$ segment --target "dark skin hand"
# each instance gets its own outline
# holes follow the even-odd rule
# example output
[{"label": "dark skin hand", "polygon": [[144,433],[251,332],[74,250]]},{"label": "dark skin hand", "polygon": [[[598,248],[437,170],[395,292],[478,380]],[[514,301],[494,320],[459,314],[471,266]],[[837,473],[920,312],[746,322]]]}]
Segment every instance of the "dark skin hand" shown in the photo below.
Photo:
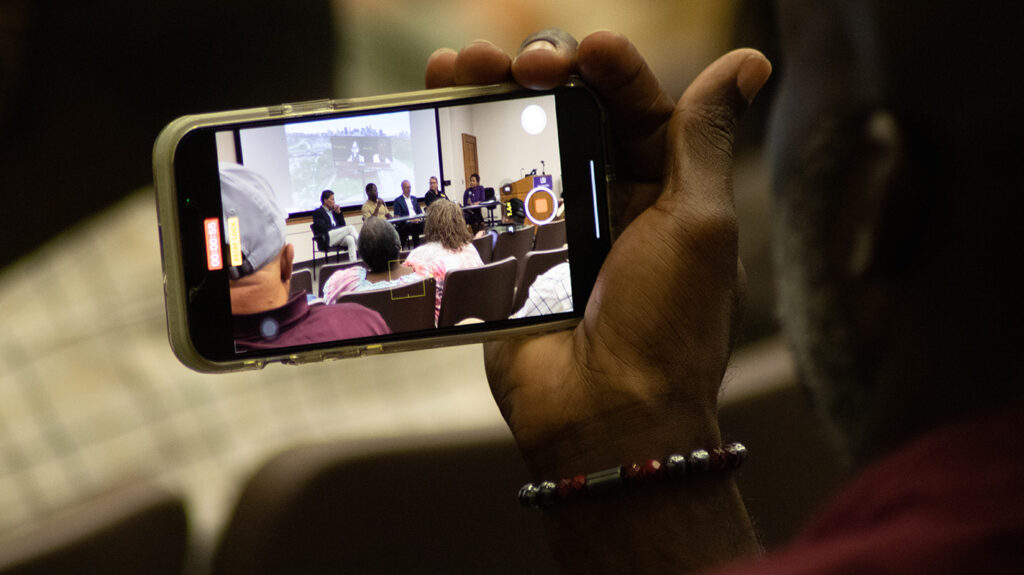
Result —
[{"label": "dark skin hand", "polygon": [[[743,267],[738,264],[738,236],[730,175],[733,127],[771,73],[771,65],[757,50],[744,49],[728,53],[707,67],[674,104],[636,49],[624,36],[598,31],[577,43],[563,32],[549,31],[528,39],[514,60],[490,43],[477,41],[458,52],[440,48],[427,61],[427,88],[514,80],[527,88],[544,89],[564,83],[570,74],[578,74],[600,97],[609,115],[618,162],[618,182],[612,202],[614,243],[589,300],[582,320],[575,330],[486,344],[486,370],[494,397],[536,479],[551,480],[722,444],[717,422],[717,399],[740,312]],[[576,572],[693,571],[760,551],[733,480],[718,478],[649,489],[624,497],[574,503],[545,512],[553,551],[565,569]]]}]

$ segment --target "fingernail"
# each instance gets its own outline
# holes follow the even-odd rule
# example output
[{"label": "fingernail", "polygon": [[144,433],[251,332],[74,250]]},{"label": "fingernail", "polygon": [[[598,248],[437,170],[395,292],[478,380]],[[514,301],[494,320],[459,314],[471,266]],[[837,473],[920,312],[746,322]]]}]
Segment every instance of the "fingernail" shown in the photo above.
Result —
[{"label": "fingernail", "polygon": [[521,52],[525,53],[530,51],[543,50],[555,52],[559,49],[551,42],[547,40],[538,40],[529,44],[523,48]]},{"label": "fingernail", "polygon": [[435,50],[430,56],[428,60],[433,58],[438,57],[444,54],[457,54],[457,51],[451,48],[443,47]]},{"label": "fingernail", "polygon": [[[573,36],[563,30],[556,28],[550,28],[533,34],[524,39],[520,46],[519,53],[529,50],[548,49],[556,51],[560,49],[567,49],[573,51],[577,48],[577,42]],[[543,46],[545,42],[550,46]]]},{"label": "fingernail", "polygon": [[771,74],[772,70],[770,62],[761,55],[748,57],[741,65],[737,76],[736,85],[742,96],[747,100],[748,104],[752,103],[757,94],[767,81]]}]

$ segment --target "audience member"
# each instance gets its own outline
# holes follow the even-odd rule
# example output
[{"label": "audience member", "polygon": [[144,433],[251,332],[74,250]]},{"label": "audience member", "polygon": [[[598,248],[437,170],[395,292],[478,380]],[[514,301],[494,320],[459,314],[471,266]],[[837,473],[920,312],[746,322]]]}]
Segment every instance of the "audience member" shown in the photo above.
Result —
[{"label": "audience member", "polygon": [[429,188],[424,196],[424,200],[428,208],[432,203],[438,199],[449,199],[445,192],[439,189],[438,179],[432,175],[429,180]]},{"label": "audience member", "polygon": [[503,207],[502,212],[502,217],[501,222],[503,226],[512,226],[517,230],[529,226],[526,223],[526,212],[524,202],[518,198],[510,198]]},{"label": "audience member", "polygon": [[388,210],[385,202],[378,197],[378,192],[376,184],[372,183],[368,183],[365,187],[367,198],[361,209],[362,218],[364,222],[371,218],[377,218],[384,220],[393,217],[393,213]]},{"label": "audience member", "polygon": [[324,190],[321,194],[321,207],[313,212],[313,230],[316,235],[327,238],[327,245],[334,247],[345,244],[348,251],[349,262],[356,260],[356,232],[354,227],[345,223],[345,219],[340,206],[335,203],[333,190]]},{"label": "audience member", "polygon": [[479,253],[472,244],[469,230],[459,206],[448,200],[437,200],[426,213],[425,234],[426,243],[415,249],[410,253],[405,263],[424,276],[433,276],[436,280],[436,295],[435,320],[439,313],[446,273],[453,270],[480,267],[484,265]]},{"label": "audience member", "polygon": [[470,224],[471,231],[473,235],[473,240],[484,237],[489,237],[491,240],[491,246],[493,250],[498,235],[498,231],[494,229],[488,229],[484,222],[482,221],[476,221]]},{"label": "audience member", "polygon": [[399,257],[401,245],[398,233],[393,226],[378,218],[370,218],[363,224],[359,237],[359,254],[368,267],[355,266],[334,272],[324,284],[324,300],[328,303],[334,303],[338,296],[344,293],[402,286],[425,279],[411,267],[403,265]]},{"label": "audience member", "polygon": [[[465,190],[463,198],[463,207],[476,206],[486,200],[485,188],[480,183],[480,176],[474,173],[470,175],[469,183],[469,187]],[[464,209],[466,221],[471,225],[477,221],[482,221],[481,208]]]},{"label": "audience member", "polygon": [[290,294],[289,286],[295,248],[285,242],[285,217],[268,182],[256,172],[238,165],[225,163],[220,166],[221,188],[225,223],[229,217],[239,217],[240,237],[243,265],[229,268],[231,301],[236,347],[240,350],[266,349],[386,334],[390,331],[379,313],[354,304],[308,306],[305,293]]},{"label": "audience member", "polygon": [[[411,194],[411,184],[407,179],[401,182],[402,195],[397,198],[393,205],[395,217],[399,218],[422,214],[422,210],[416,197]],[[422,217],[399,222],[396,225],[403,245],[415,247],[419,245],[419,239],[424,225]]]},{"label": "audience member", "polygon": [[[809,394],[858,476],[791,546],[771,556],[725,568],[724,574],[1022,572],[1024,509],[1024,461],[1012,446],[1021,440],[1024,394],[1018,353],[1021,314],[1007,313],[1022,289],[1015,265],[1022,172],[1003,160],[1021,147],[1024,129],[1012,70],[992,64],[992,58],[1019,52],[1022,12],[1015,5],[991,1],[969,5],[875,1],[847,3],[782,2],[780,17],[784,73],[771,133],[781,319]],[[709,65],[674,104],[630,41],[611,32],[596,32],[579,43],[557,30],[529,37],[514,60],[482,41],[457,52],[439,49],[428,63],[427,84],[432,88],[461,79],[491,82],[513,79],[530,88],[551,88],[576,73],[604,100],[620,155],[614,225],[617,236],[577,329],[486,345],[489,384],[535,477],[552,480],[682,453],[688,456],[686,478],[628,483],[613,497],[583,492],[568,502],[572,479],[552,491],[556,507],[544,514],[556,559],[571,573],[690,572],[760,555],[760,547],[733,478],[725,472],[689,476],[702,466],[692,450],[722,446],[716,403],[737,330],[743,278],[730,176],[733,129],[771,73],[769,62],[749,48],[730,52]],[[725,455],[710,462],[718,469],[736,460]],[[638,468],[664,478],[666,472],[652,464]]]},{"label": "audience member", "polygon": [[519,310],[515,310],[511,318],[515,319],[556,313],[569,312],[573,310],[572,287],[569,263],[564,262],[554,266],[537,277],[529,288],[527,299]]}]

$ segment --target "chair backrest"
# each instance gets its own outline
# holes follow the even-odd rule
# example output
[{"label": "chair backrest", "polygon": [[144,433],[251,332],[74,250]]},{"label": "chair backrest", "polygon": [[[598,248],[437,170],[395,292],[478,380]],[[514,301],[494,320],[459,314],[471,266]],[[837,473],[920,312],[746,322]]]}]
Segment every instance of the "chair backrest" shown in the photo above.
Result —
[{"label": "chair backrest", "polygon": [[557,572],[545,545],[542,515],[521,507],[508,492],[531,478],[507,429],[496,425],[440,435],[419,434],[360,441],[351,440],[296,446],[272,458],[247,481],[219,544],[213,563],[212,575],[250,574],[297,575],[340,572],[365,574],[428,573],[548,574]]},{"label": "chair backrest", "polygon": [[527,297],[530,287],[537,277],[556,265],[567,261],[568,247],[543,251],[531,251],[526,254],[523,265],[523,272],[517,283],[512,309],[514,313],[522,307]]},{"label": "chair backrest", "polygon": [[428,278],[422,281],[398,287],[345,293],[337,298],[336,303],[357,303],[380,313],[392,332],[396,333],[434,328],[434,316],[436,288],[436,279]]},{"label": "chair backrest", "polygon": [[499,234],[495,242],[492,254],[492,261],[499,261],[511,256],[521,260],[529,250],[530,251],[533,245],[533,228],[526,227],[512,232],[504,232]]},{"label": "chair backrest", "polygon": [[478,268],[460,269],[446,272],[438,322],[438,326],[451,326],[467,318],[476,318],[486,321],[506,319],[511,315],[516,272],[518,265],[514,257],[507,258]]},{"label": "chair backrest", "polygon": [[533,249],[535,251],[544,251],[561,248],[566,242],[567,237],[566,234],[565,219],[558,220],[542,225],[536,227],[535,239]]},{"label": "chair backrest", "polygon": [[358,266],[367,267],[361,260],[355,260],[357,261],[337,264],[325,264],[320,267],[318,273],[318,290],[315,295],[318,297],[323,297],[324,286],[331,275],[340,270]]},{"label": "chair backrest", "polygon": [[313,294],[312,281],[312,271],[308,269],[293,271],[290,283],[290,293],[293,294],[301,292],[304,292],[308,294]]},{"label": "chair backrest", "polygon": [[507,257],[511,256],[516,258],[518,266],[516,271],[515,282],[518,283],[523,271],[523,264],[526,253],[530,251],[534,243],[534,230],[530,227],[526,227],[512,232],[507,232],[500,234],[496,240],[492,256],[492,261],[499,261]]},{"label": "chair backrest", "polygon": [[485,264],[492,262],[493,240],[492,236],[490,234],[474,239],[471,241],[477,250],[482,260]]},{"label": "chair backrest", "polygon": [[70,507],[29,526],[17,535],[0,540],[0,575],[42,575],[58,573],[79,573],[180,575],[184,568],[187,544],[187,520],[184,503],[180,495],[152,484],[139,484],[122,487]]},{"label": "chair backrest", "polygon": [[329,247],[327,243],[327,236],[324,234],[318,234],[316,230],[315,225],[311,224],[310,228],[312,236],[316,250],[322,251],[324,252],[328,251]]}]

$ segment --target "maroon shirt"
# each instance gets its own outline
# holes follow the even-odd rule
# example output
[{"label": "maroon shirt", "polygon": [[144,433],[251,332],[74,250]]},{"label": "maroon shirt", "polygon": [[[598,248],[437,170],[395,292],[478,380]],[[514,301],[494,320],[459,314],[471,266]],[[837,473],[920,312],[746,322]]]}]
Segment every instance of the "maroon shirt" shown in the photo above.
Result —
[{"label": "maroon shirt", "polygon": [[391,331],[379,313],[354,303],[307,305],[306,294],[301,292],[292,296],[284,306],[260,314],[233,315],[235,344],[237,351],[264,350],[387,334]]},{"label": "maroon shirt", "polygon": [[932,432],[876,462],[845,488],[814,523],[788,547],[755,561],[716,571],[719,575],[906,574],[1024,573],[1024,454],[1024,408],[1018,408]]}]

